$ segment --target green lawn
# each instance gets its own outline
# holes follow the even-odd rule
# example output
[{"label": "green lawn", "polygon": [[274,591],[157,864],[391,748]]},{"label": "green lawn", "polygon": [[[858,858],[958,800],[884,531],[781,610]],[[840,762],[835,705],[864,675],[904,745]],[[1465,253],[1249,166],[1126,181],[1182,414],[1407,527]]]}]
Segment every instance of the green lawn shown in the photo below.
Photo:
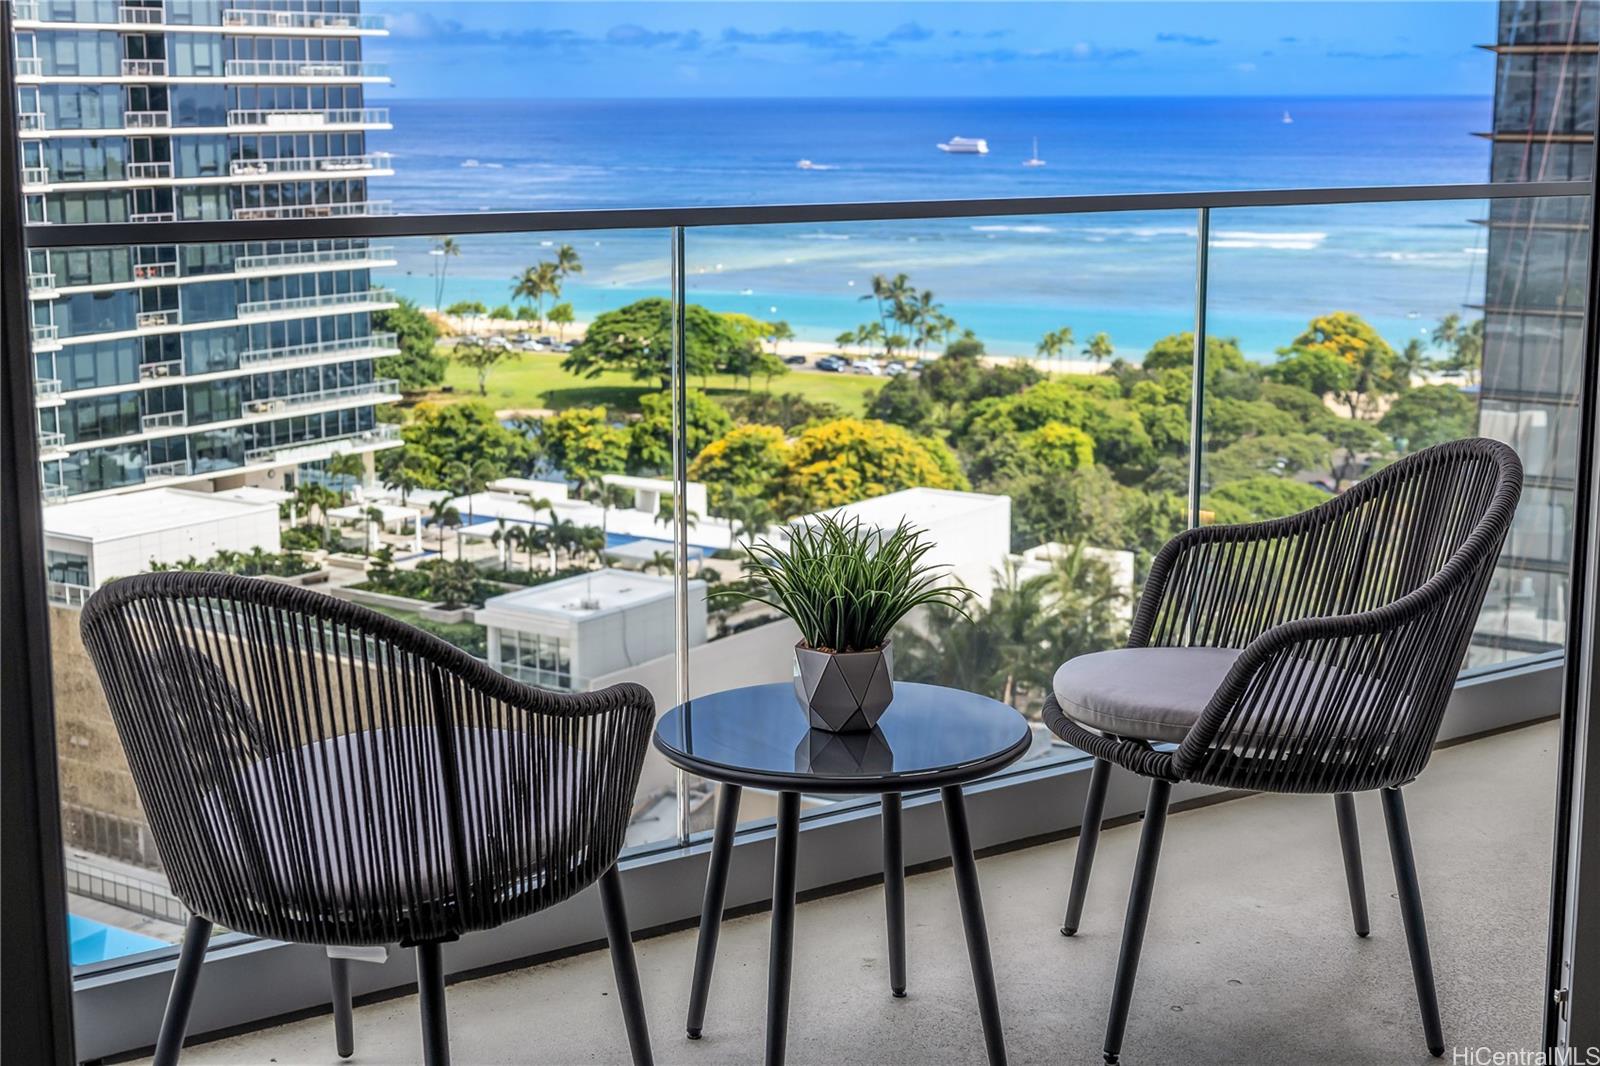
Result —
[{"label": "green lawn", "polygon": [[[606,373],[592,379],[577,377],[562,370],[560,354],[526,353],[491,370],[486,397],[481,398],[496,409],[549,408],[554,409],[601,404],[614,409],[637,410],[639,395],[656,390],[656,385],[638,383],[622,373]],[[773,393],[797,392],[809,400],[834,403],[850,415],[863,414],[868,396],[882,386],[884,379],[858,374],[796,371],[772,379]],[[452,361],[447,368],[446,384],[455,390],[448,398],[456,400],[479,400],[475,372]],[[731,397],[746,392],[744,380],[721,374],[709,376],[703,384],[712,397]],[[764,382],[758,378],[753,388],[764,392]],[[702,382],[696,378],[691,384],[700,387]]]}]

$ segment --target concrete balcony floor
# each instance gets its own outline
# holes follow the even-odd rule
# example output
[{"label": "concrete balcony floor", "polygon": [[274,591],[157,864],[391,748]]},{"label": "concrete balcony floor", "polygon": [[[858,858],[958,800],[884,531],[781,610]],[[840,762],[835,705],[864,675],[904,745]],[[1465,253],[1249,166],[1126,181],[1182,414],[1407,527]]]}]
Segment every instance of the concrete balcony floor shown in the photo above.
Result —
[{"label": "concrete balcony floor", "polygon": [[[1124,1063],[1427,1063],[1379,805],[1371,794],[1359,798],[1373,931],[1366,941],[1352,935],[1332,804],[1327,797],[1257,796],[1186,811],[1170,820],[1123,1059]],[[1545,723],[1444,749],[1407,793],[1448,1046],[1534,1049],[1539,1038],[1557,728]],[[888,993],[881,888],[867,888],[803,904],[798,910],[789,1058],[795,1064],[981,1063],[983,1048],[950,871],[944,868],[908,879],[909,998],[896,1001]],[[1059,842],[988,857],[980,868],[1011,1063],[1097,1063],[1138,828],[1129,824],[1104,833],[1081,932],[1070,941],[1057,933],[1074,842]],[[451,1040],[456,1063],[626,1063],[627,1052],[607,954],[598,952],[448,987]],[[760,1062],[766,985],[767,917],[760,913],[726,923],[703,1040],[689,1043],[682,1028],[694,947],[693,929],[645,940],[637,947],[657,1063],[701,1066]],[[335,1063],[331,1020],[323,1016],[191,1048],[184,1063]],[[408,996],[356,1009],[357,1064],[419,1062],[417,1000]]]}]

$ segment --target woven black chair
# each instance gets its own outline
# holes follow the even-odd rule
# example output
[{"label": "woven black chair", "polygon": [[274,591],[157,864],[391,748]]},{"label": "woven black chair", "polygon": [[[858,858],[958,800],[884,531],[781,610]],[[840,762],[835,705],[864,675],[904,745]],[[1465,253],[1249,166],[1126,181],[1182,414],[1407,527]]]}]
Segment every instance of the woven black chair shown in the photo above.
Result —
[{"label": "woven black chair", "polygon": [[212,925],[286,942],[355,947],[396,943],[416,949],[425,1063],[448,1063],[441,944],[546,909],[597,881],[633,1062],[652,1061],[644,1010],[616,864],[654,718],[652,696],[636,684],[569,696],[524,686],[429,635],[361,607],[297,587],[223,574],[168,572],[126,578],[103,587],[83,609],[81,624],[174,893],[192,911],[154,1056],[158,1066],[176,1063]]},{"label": "woven black chair", "polygon": [[1259,524],[1192,528],[1167,544],[1154,561],[1134,618],[1128,648],[1078,657],[1059,669],[1044,707],[1045,722],[1058,737],[1095,757],[1062,933],[1077,932],[1112,763],[1151,778],[1104,1045],[1108,1064],[1120,1055],[1173,781],[1189,781],[1231,789],[1334,795],[1356,933],[1369,933],[1353,793],[1380,789],[1427,1046],[1438,1057],[1444,1046],[1416,871],[1401,791],[1425,765],[1521,491],[1522,471],[1516,453],[1498,441],[1471,439],[1442,444],[1406,457],[1310,512]]}]

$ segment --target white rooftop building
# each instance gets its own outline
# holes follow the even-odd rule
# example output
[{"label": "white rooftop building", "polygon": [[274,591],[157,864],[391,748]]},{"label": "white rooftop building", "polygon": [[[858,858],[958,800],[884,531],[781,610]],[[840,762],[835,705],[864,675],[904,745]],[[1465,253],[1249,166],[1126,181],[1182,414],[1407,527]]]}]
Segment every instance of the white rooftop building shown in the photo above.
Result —
[{"label": "white rooftop building", "polygon": [[934,544],[925,561],[947,567],[952,575],[986,601],[993,592],[995,571],[1002,567],[1010,551],[1011,523],[1011,500],[1009,496],[919,487],[858,501],[826,512],[837,517],[859,519],[864,526],[891,531],[904,520],[925,531],[927,539]]},{"label": "white rooftop building", "polygon": [[51,602],[80,607],[91,592],[109,579],[147,571],[153,562],[171,564],[191,558],[204,561],[222,550],[248,552],[257,548],[275,554],[280,548],[277,504],[270,500],[236,498],[230,495],[162,488],[119,496],[92,497],[63,503],[44,509],[45,552]]},{"label": "white rooftop building", "polygon": [[[518,680],[545,687],[584,690],[592,679],[670,655],[675,647],[676,621],[673,578],[614,569],[604,569],[490,598],[473,616],[487,631],[488,661],[493,667]],[[691,645],[704,643],[707,617],[705,581],[689,581],[689,629]]]}]

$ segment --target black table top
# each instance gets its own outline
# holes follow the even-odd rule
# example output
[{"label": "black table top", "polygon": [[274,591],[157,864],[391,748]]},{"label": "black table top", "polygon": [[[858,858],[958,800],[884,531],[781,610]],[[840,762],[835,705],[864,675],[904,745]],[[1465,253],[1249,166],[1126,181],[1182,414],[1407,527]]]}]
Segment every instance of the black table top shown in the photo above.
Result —
[{"label": "black table top", "polygon": [[657,722],[653,743],[673,764],[712,780],[756,788],[838,794],[895,792],[960,784],[987,776],[1020,758],[1030,746],[1030,730],[1022,714],[1001,702],[963,690],[896,681],[893,701],[871,733],[837,734],[812,729],[791,683],[781,683],[737,688],[694,699],[667,712]]}]

